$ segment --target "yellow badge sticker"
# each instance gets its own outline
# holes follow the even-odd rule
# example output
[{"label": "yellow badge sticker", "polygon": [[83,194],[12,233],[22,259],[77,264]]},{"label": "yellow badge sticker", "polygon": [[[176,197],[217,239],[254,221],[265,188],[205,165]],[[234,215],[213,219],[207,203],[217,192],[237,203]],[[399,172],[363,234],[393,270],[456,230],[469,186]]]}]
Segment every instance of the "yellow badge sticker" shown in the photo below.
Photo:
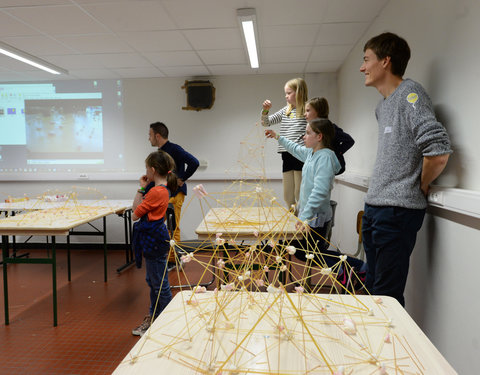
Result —
[{"label": "yellow badge sticker", "polygon": [[407,101],[413,105],[418,101],[418,95],[415,93],[409,93],[407,97]]}]

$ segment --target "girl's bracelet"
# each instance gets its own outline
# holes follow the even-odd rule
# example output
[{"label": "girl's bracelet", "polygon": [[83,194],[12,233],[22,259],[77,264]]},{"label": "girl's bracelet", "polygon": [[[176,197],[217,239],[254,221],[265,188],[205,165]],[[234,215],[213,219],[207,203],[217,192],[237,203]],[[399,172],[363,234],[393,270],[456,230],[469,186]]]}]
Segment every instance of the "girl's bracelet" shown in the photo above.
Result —
[{"label": "girl's bracelet", "polygon": [[263,115],[265,115],[269,113],[269,110],[267,109],[263,109],[262,112]]},{"label": "girl's bracelet", "polygon": [[145,194],[145,188],[144,187],[140,187],[137,191],[138,193]]}]

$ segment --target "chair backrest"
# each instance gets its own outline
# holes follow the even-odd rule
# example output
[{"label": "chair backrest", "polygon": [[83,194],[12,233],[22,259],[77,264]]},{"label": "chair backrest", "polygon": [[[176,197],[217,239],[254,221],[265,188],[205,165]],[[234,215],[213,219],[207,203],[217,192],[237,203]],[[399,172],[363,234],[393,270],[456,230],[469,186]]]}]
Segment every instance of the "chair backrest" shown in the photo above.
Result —
[{"label": "chair backrest", "polygon": [[358,236],[358,242],[361,243],[362,243],[362,219],[364,212],[362,210],[357,213],[357,216],[356,229]]},{"label": "chair backrest", "polygon": [[362,220],[364,212],[364,211],[360,210],[357,214],[356,229],[358,236],[357,250],[353,256],[358,258],[362,260],[365,260],[365,254],[363,246],[362,229]]},{"label": "chair backrest", "polygon": [[173,233],[176,228],[176,223],[175,216],[174,207],[172,203],[169,203],[166,212],[165,217],[165,221],[171,238],[173,235]]}]

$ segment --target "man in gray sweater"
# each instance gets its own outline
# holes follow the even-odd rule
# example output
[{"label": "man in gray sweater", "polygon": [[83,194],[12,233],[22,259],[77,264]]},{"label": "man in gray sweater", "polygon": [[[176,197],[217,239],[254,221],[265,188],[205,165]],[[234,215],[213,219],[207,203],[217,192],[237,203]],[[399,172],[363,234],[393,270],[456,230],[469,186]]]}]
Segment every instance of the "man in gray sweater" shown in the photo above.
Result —
[{"label": "man in gray sweater", "polygon": [[422,225],[427,205],[427,195],[430,183],[438,177],[445,167],[451,152],[449,137],[442,125],[436,120],[431,101],[421,85],[409,79],[402,79],[410,56],[410,50],[406,41],[393,33],[383,33],[369,40],[364,47],[364,60],[360,70],[365,76],[365,85],[375,87],[383,97],[377,106],[375,114],[378,122],[378,149],[373,172],[366,197],[362,228],[363,242],[367,258],[368,268],[366,285],[371,294],[380,294],[395,297],[404,307],[405,301],[403,296],[409,268],[409,259],[414,247],[417,233]]}]

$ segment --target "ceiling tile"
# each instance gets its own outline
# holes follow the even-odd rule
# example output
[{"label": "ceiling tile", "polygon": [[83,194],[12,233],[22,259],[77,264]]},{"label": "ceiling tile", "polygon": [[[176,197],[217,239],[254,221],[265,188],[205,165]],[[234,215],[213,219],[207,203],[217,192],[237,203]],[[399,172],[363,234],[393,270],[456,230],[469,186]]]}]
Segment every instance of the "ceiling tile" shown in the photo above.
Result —
[{"label": "ceiling tile", "polygon": [[261,52],[260,61],[265,64],[272,63],[284,63],[299,62],[303,62],[307,61],[309,55],[312,48],[310,47],[300,47],[293,46],[286,49],[282,47],[267,48],[263,48]]},{"label": "ceiling tile", "polygon": [[305,73],[309,73],[330,72],[335,72],[339,69],[341,65],[343,60],[338,60],[340,61],[329,61],[312,63],[308,63],[305,70]]},{"label": "ceiling tile", "polygon": [[149,32],[141,32],[119,33],[117,35],[121,38],[133,48],[137,51],[142,52],[169,51],[191,50],[192,48],[187,40],[180,31],[151,31]]},{"label": "ceiling tile", "polygon": [[56,38],[71,48],[81,53],[91,54],[94,53],[112,53],[133,52],[132,48],[131,48],[119,38],[111,35],[103,34],[97,35],[89,35],[67,36],[60,36]]},{"label": "ceiling tile", "polygon": [[[13,46],[75,73],[69,76],[49,76],[49,79],[99,78],[166,76],[198,76],[238,74],[274,74],[278,73],[301,74],[306,72],[335,71],[340,66],[352,47],[382,10],[389,0],[152,0],[0,0],[0,39]],[[242,40],[242,36],[236,15],[237,8],[255,7],[258,22],[260,69],[250,69]],[[0,77],[17,81],[30,80],[37,69],[11,59],[0,59]]]},{"label": "ceiling tile", "polygon": [[167,67],[161,68],[161,71],[165,73],[166,76],[173,77],[179,77],[183,76],[187,77],[204,76],[209,76],[210,72],[203,66],[178,66],[174,67]]},{"label": "ceiling tile", "polygon": [[120,78],[120,76],[116,73],[110,70],[106,69],[83,69],[81,70],[75,70],[69,71],[69,75],[73,78],[74,77],[80,79],[111,79]]},{"label": "ceiling tile", "polygon": [[39,35],[38,31],[37,31],[25,24],[15,19],[8,14],[0,11],[0,37],[11,36],[26,36]]},{"label": "ceiling tile", "polygon": [[327,14],[323,21],[326,22],[371,22],[378,14],[388,1],[389,0],[364,0],[360,1],[356,0],[329,0],[329,4]]},{"label": "ceiling tile", "polygon": [[249,65],[244,64],[242,65],[209,65],[208,67],[213,75],[242,75],[257,74],[258,70],[251,69]]},{"label": "ceiling tile", "polygon": [[38,56],[42,55],[71,54],[73,51],[61,43],[50,38],[45,36],[27,36],[25,37],[6,37],[1,39],[6,43],[14,47],[30,54]]},{"label": "ceiling tile", "polygon": [[346,57],[350,51],[352,47],[349,45],[323,45],[321,46],[314,47],[310,56],[309,62],[333,61],[334,60],[343,61]]},{"label": "ceiling tile", "polygon": [[155,77],[162,77],[166,76],[157,69],[153,67],[146,67],[142,68],[118,68],[110,69],[123,78],[134,78]]},{"label": "ceiling tile", "polygon": [[53,35],[98,33],[107,31],[102,25],[89,16],[77,6],[71,5],[60,5],[58,6],[42,6],[14,8],[9,8],[6,12],[18,18],[27,24],[45,33]]},{"label": "ceiling tile", "polygon": [[150,62],[156,66],[160,67],[173,66],[190,66],[203,65],[202,61],[198,57],[195,52],[187,51],[178,51],[174,52],[165,52],[145,53],[144,55]]},{"label": "ceiling tile", "polygon": [[305,46],[312,45],[319,28],[319,25],[287,25],[284,26],[260,27],[259,35],[261,48],[272,47]]},{"label": "ceiling tile", "polygon": [[279,5],[278,0],[266,0],[255,6],[258,12],[256,12],[259,25],[266,26],[296,24],[294,25],[309,24],[317,24],[323,21],[328,8],[328,0],[307,0],[285,1]]},{"label": "ceiling tile", "polygon": [[[0,0],[0,8],[5,7],[12,7],[33,6],[38,6],[40,1],[36,0]],[[62,5],[71,4],[71,1],[67,0],[42,0],[41,3],[43,5]]]},{"label": "ceiling tile", "polygon": [[73,55],[69,55],[49,56],[48,61],[65,69],[70,70],[104,68],[129,68],[136,67],[140,68],[147,67],[153,67],[146,59],[139,55],[131,53],[124,53],[122,54],[95,54]]},{"label": "ceiling tile", "polygon": [[231,28],[229,29],[209,29],[189,30],[185,30],[184,34],[194,48],[199,50],[206,49],[204,50],[221,49],[243,48],[240,31],[240,28]]},{"label": "ceiling tile", "polygon": [[73,70],[86,69],[90,69],[103,68],[104,66],[102,62],[97,59],[98,55],[92,54],[93,55],[85,54],[83,55],[78,54],[74,55],[66,55],[48,56],[48,61],[52,63],[69,71]]},{"label": "ceiling tile", "polygon": [[123,2],[134,2],[139,0],[74,0],[76,3],[81,4],[88,4],[107,3],[115,3],[117,4]]},{"label": "ceiling tile", "polygon": [[131,53],[122,53],[118,54],[96,54],[93,58],[103,64],[104,67],[111,68],[129,68],[136,67],[140,68],[147,67],[152,67],[152,64],[145,59],[144,57],[137,54]]},{"label": "ceiling tile", "polygon": [[179,28],[193,29],[212,28],[227,28],[237,23],[236,8],[235,3],[240,8],[245,7],[238,4],[238,1],[212,0],[193,1],[189,0],[177,0],[173,1],[167,1],[163,4]]},{"label": "ceiling tile", "polygon": [[283,63],[281,64],[262,64],[258,70],[262,74],[269,74],[290,73],[303,73],[305,67],[305,63]]},{"label": "ceiling tile", "polygon": [[221,65],[222,64],[248,64],[247,54],[244,49],[226,49],[224,50],[202,50],[198,51],[198,53],[203,62],[208,65],[213,64]]},{"label": "ceiling tile", "polygon": [[318,36],[316,40],[316,44],[319,45],[347,44],[353,46],[364,33],[370,24],[366,23],[330,23],[328,24],[322,24]]},{"label": "ceiling tile", "polygon": [[137,1],[133,2],[124,2],[108,3],[85,5],[83,7],[89,14],[100,22],[106,25],[110,30],[117,31],[131,31],[154,30],[160,30],[175,29],[176,25],[171,20],[169,16],[165,11],[161,3],[157,1]]}]

